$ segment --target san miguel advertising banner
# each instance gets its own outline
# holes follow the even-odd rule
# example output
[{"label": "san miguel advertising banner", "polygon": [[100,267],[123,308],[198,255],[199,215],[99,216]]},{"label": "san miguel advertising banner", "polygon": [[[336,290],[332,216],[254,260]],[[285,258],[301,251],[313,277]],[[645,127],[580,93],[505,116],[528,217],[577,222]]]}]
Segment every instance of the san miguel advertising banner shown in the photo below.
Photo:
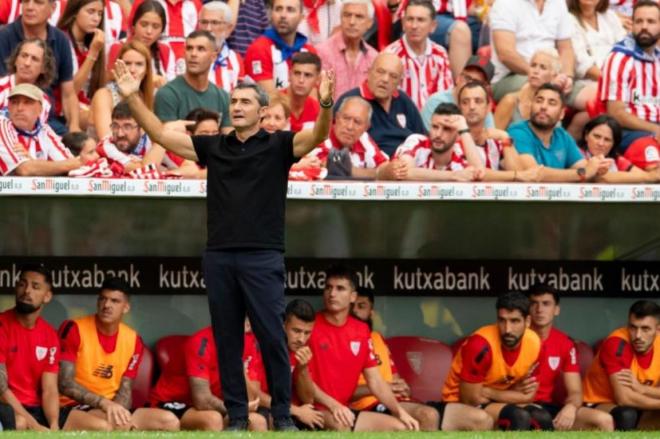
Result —
[{"label": "san miguel advertising banner", "polygon": [[[464,260],[336,259],[286,258],[286,286],[288,295],[319,295],[325,283],[325,268],[339,262],[354,270],[361,286],[371,289],[378,295],[401,296],[463,296],[467,297],[494,296],[509,290],[525,291],[535,283],[545,283],[557,288],[569,296],[592,297],[660,297],[660,263],[651,261],[619,261],[615,262],[579,261],[502,261]],[[205,287],[199,258],[101,257],[51,257],[45,258],[13,257],[0,257],[0,293],[9,294],[18,280],[21,266],[29,262],[42,262],[51,270],[55,291],[60,294],[95,294],[106,277],[121,276],[131,284],[133,294],[204,294]]]}]

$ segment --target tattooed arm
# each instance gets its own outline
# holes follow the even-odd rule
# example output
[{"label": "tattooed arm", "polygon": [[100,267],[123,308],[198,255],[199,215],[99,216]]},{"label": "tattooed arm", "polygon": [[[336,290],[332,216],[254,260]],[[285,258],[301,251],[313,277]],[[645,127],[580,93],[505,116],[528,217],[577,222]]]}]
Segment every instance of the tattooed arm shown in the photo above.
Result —
[{"label": "tattooed arm", "polygon": [[122,406],[128,410],[130,410],[132,405],[132,380],[124,375],[121,380],[119,389],[115,395],[113,399],[114,402]]},{"label": "tattooed arm", "polygon": [[40,425],[30,413],[28,413],[9,387],[8,380],[8,375],[5,363],[0,363],[0,399],[7,404],[12,407],[16,416],[21,416],[26,420],[27,428],[28,430],[47,431],[45,427]]},{"label": "tattooed arm", "polygon": [[[60,393],[78,402],[103,411],[106,415],[107,421],[114,425],[125,425],[130,423],[131,414],[125,407],[118,403],[110,400],[92,392],[79,384],[75,380],[75,363],[63,360],[60,362],[59,377],[59,389]],[[129,392],[129,405],[130,403],[130,390]],[[122,379],[122,386],[125,380]]]},{"label": "tattooed arm", "polygon": [[213,410],[217,411],[223,415],[227,414],[224,402],[220,399],[212,394],[209,383],[207,380],[195,377],[189,377],[192,399],[194,408],[198,410]]}]

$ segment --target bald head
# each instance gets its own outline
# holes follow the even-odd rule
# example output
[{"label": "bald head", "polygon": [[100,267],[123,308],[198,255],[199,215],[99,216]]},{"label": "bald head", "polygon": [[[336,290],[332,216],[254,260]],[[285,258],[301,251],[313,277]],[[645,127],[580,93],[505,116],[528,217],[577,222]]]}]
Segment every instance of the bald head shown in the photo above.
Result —
[{"label": "bald head", "polygon": [[378,100],[389,100],[395,92],[401,80],[403,72],[403,67],[401,59],[396,54],[383,52],[378,55],[374,61],[369,71],[368,78],[368,84],[371,91]]}]

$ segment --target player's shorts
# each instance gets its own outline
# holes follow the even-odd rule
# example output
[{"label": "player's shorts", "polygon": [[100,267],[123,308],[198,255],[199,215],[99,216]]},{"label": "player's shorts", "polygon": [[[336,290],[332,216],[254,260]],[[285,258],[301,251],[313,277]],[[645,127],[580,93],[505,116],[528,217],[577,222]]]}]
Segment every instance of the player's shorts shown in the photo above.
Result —
[{"label": "player's shorts", "polygon": [[435,409],[438,413],[439,418],[439,422],[438,424],[441,428],[443,421],[444,413],[447,405],[451,403],[452,402],[436,401],[427,401],[425,404]]},{"label": "player's shorts", "polygon": [[[0,403],[0,422],[4,430],[16,430],[16,424],[15,413],[12,407],[8,404]],[[27,412],[31,414],[40,425],[49,428],[50,426],[42,407],[38,406],[24,406]],[[60,429],[64,426],[72,408],[66,407],[61,407],[59,411],[58,425]]]},{"label": "player's shorts", "polygon": [[169,401],[165,402],[158,402],[155,407],[168,411],[172,413],[180,420],[183,416],[191,407],[184,403],[175,401]]}]

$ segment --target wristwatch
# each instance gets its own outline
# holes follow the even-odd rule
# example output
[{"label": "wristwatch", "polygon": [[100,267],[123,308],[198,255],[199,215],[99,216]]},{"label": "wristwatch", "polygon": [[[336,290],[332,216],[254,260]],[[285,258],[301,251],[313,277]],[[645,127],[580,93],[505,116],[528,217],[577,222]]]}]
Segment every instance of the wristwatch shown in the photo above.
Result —
[{"label": "wristwatch", "polygon": [[470,132],[469,128],[465,128],[465,129],[458,130],[458,134],[461,135],[465,134]]},{"label": "wristwatch", "polygon": [[577,174],[581,183],[586,181],[586,168],[582,167],[580,167],[576,169]]}]

